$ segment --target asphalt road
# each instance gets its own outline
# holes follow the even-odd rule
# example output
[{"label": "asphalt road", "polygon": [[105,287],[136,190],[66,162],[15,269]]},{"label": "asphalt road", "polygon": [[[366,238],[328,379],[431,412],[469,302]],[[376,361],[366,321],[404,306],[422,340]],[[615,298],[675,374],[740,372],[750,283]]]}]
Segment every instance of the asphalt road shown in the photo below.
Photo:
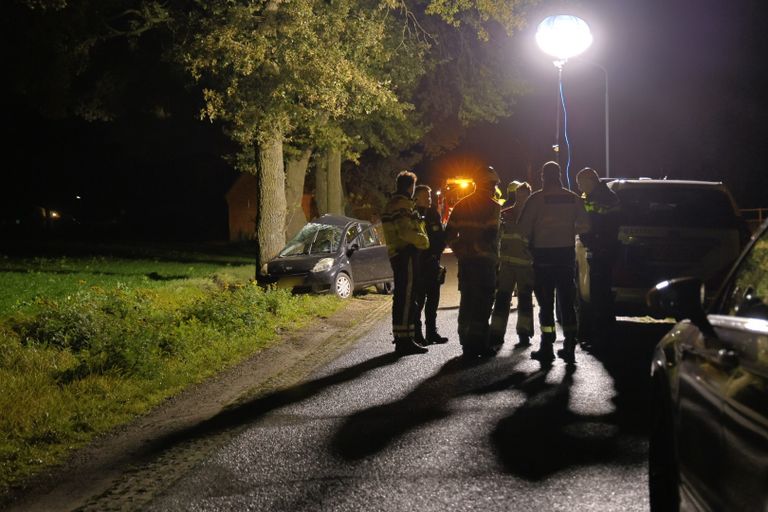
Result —
[{"label": "asphalt road", "polygon": [[348,351],[298,385],[245,401],[227,412],[227,425],[233,433],[216,449],[169,480],[149,502],[142,503],[142,510],[283,510],[287,511],[348,510],[426,511],[461,510],[575,510],[648,510],[647,479],[648,372],[653,341],[667,328],[656,324],[621,321],[611,347],[592,354],[577,349],[577,367],[570,372],[560,360],[547,369],[529,358],[530,349],[514,349],[514,329],[509,331],[506,345],[496,358],[470,363],[462,361],[456,335],[457,310],[449,306],[439,312],[439,329],[452,338],[449,344],[431,348],[428,354],[395,358],[388,319],[382,319]]},{"label": "asphalt road", "polygon": [[385,511],[648,510],[647,472],[648,374],[652,347],[669,325],[622,319],[610,346],[594,352],[577,349],[577,366],[571,371],[560,360],[545,369],[529,357],[531,349],[514,348],[514,328],[509,330],[505,346],[496,358],[464,362],[456,335],[458,297],[454,261],[449,253],[444,258],[449,270],[438,317],[440,331],[452,339],[448,344],[431,348],[427,354],[397,358],[392,350],[388,297],[368,296],[353,299],[345,311],[302,331],[218,378],[186,393],[121,431],[101,439],[31,486],[11,503],[10,510],[124,510]]}]

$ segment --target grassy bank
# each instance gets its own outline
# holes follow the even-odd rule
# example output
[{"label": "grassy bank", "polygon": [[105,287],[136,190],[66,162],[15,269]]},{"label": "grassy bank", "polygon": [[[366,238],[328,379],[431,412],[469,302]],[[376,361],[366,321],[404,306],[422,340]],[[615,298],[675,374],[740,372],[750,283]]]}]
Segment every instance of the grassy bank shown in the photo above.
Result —
[{"label": "grassy bank", "polygon": [[332,296],[294,296],[282,290],[265,291],[248,280],[254,274],[250,258],[221,260],[200,254],[194,259],[188,253],[182,258],[127,258],[96,256],[47,258],[3,257],[0,261],[0,290],[0,411],[0,492],[42,467],[60,460],[68,451],[89,441],[92,437],[149,410],[164,399],[270,345],[281,330],[297,327],[337,309],[341,302]]}]

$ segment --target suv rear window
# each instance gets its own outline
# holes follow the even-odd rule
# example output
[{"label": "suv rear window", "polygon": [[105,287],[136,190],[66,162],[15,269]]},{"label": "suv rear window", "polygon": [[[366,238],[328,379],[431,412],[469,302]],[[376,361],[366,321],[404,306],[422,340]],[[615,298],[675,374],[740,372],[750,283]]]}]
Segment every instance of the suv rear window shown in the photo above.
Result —
[{"label": "suv rear window", "polygon": [[729,197],[719,190],[673,186],[649,186],[621,188],[615,190],[621,202],[621,219],[629,224],[655,226],[708,227],[733,227],[736,223],[735,213]]}]

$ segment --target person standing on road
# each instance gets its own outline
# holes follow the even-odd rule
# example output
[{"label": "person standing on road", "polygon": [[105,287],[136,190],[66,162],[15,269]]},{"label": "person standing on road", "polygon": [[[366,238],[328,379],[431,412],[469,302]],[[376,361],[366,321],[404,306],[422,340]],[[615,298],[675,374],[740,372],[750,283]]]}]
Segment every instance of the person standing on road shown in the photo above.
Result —
[{"label": "person standing on road", "polygon": [[[441,255],[446,246],[445,239],[445,234],[440,215],[436,209],[432,207],[431,187],[425,185],[417,185],[414,194],[416,209],[424,223],[429,240],[429,248],[419,251],[419,272],[416,278],[416,325],[415,338],[418,343],[422,345],[447,343],[448,338],[438,335],[436,320],[440,295],[440,288],[445,276],[444,271],[440,264]],[[422,335],[421,315],[423,309],[425,331]]]},{"label": "person standing on road", "polygon": [[556,336],[554,308],[556,290],[559,297],[565,338],[563,349],[558,351],[558,356],[569,364],[575,363],[575,351],[577,328],[574,306],[575,290],[574,277],[575,255],[575,236],[588,230],[589,220],[580,197],[562,186],[560,166],[554,160],[544,164],[541,171],[542,189],[532,194],[524,206],[519,222],[520,233],[527,241],[532,251],[535,277],[534,291],[540,308],[539,317],[541,333],[540,350],[532,352],[531,357],[545,363],[550,363],[554,359],[553,346]]},{"label": "person standing on road", "polygon": [[446,241],[453,251],[458,261],[458,275],[460,298],[458,321],[458,332],[464,355],[467,358],[490,355],[487,341],[489,322],[495,291],[498,234],[500,223],[500,205],[493,199],[499,179],[492,167],[480,170],[476,179],[476,191],[457,203],[451,214],[446,227]]},{"label": "person standing on road", "polygon": [[387,203],[381,218],[394,277],[394,284],[392,318],[395,351],[402,355],[426,353],[427,349],[415,341],[416,306],[415,277],[418,271],[418,250],[429,248],[429,240],[425,232],[423,223],[416,212],[412,198],[414,193],[417,179],[416,175],[408,170],[399,173],[396,179],[396,190]]},{"label": "person standing on road", "polygon": [[620,204],[618,196],[603,183],[594,169],[588,167],[581,170],[576,177],[577,184],[582,193],[582,199],[590,221],[590,231],[580,235],[580,239],[587,250],[587,260],[589,272],[589,304],[579,304],[587,310],[580,312],[579,337],[582,344],[602,342],[608,336],[615,322],[612,288],[612,272],[619,246],[618,237],[618,221],[616,217]]},{"label": "person standing on road", "polygon": [[499,266],[495,299],[489,334],[489,346],[500,348],[504,342],[510,310],[511,299],[513,291],[517,286],[518,306],[516,330],[518,337],[518,346],[528,346],[533,333],[533,308],[532,297],[534,282],[533,261],[527,244],[520,232],[517,222],[524,205],[531,193],[531,186],[526,182],[513,181],[508,186],[508,192],[515,201],[512,206],[502,210],[501,217],[502,221],[499,249]]}]

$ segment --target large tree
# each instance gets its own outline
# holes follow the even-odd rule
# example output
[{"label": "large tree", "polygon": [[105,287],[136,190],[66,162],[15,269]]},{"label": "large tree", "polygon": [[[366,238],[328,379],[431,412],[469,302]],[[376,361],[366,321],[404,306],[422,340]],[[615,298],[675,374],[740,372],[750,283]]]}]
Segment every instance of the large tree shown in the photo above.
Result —
[{"label": "large tree", "polygon": [[[188,68],[205,89],[206,107],[204,114],[209,119],[224,119],[233,138],[238,141],[242,149],[238,157],[238,168],[257,175],[259,186],[259,216],[257,220],[258,258],[260,264],[274,256],[283,245],[286,207],[282,147],[295,133],[334,154],[347,144],[347,135],[335,128],[341,121],[385,111],[397,118],[410,106],[398,97],[393,83],[385,81],[379,72],[394,55],[385,44],[388,26],[386,9],[373,9],[353,0],[327,2],[312,0],[299,0],[284,3],[257,1],[234,3],[226,1],[207,2],[192,21],[195,34],[184,47],[183,55]],[[271,154],[267,157],[262,155],[268,148]]]}]

